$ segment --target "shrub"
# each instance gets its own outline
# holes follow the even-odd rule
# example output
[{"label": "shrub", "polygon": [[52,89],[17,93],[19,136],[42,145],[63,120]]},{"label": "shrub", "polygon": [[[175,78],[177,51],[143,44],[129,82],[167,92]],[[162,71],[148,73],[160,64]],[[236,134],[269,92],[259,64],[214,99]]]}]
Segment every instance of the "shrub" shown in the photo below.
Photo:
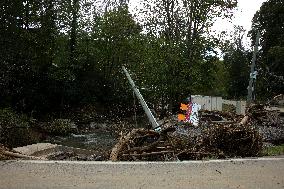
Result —
[{"label": "shrub", "polygon": [[14,112],[10,109],[0,109],[0,143],[1,143],[9,147],[13,147],[26,145],[34,142],[34,140],[32,136],[31,131],[29,128],[29,119],[23,115],[19,115]]},{"label": "shrub", "polygon": [[56,119],[49,123],[48,123],[46,128],[45,128],[48,133],[56,135],[66,135],[72,132],[72,130],[76,127],[75,124],[68,119]]}]

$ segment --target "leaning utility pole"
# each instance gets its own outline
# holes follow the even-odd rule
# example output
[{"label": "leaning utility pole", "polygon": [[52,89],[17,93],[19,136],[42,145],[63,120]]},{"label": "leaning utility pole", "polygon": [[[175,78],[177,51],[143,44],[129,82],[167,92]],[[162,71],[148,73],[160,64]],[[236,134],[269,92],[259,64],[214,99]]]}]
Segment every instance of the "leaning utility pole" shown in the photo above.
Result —
[{"label": "leaning utility pole", "polygon": [[248,105],[254,100],[253,96],[254,94],[254,90],[255,90],[254,86],[256,78],[256,74],[255,67],[256,57],[258,52],[259,40],[260,36],[260,32],[258,31],[257,33],[254,49],[252,62],[251,67],[250,79],[249,81],[248,92],[247,101]]},{"label": "leaning utility pole", "polygon": [[130,75],[124,66],[122,66],[122,68],[133,90],[140,102],[140,103],[142,106],[148,118],[151,123],[153,129],[157,129],[159,128],[159,124],[157,122],[155,118],[148,107],[147,104],[144,99],[140,92],[136,86]]}]

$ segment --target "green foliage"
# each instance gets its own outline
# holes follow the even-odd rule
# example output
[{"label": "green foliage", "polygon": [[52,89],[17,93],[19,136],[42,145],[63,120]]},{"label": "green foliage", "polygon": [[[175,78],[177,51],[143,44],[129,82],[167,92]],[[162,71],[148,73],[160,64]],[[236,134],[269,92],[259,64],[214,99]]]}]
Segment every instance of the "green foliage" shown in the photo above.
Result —
[{"label": "green foliage", "polygon": [[26,145],[30,143],[35,142],[35,140],[32,136],[31,130],[29,129],[30,127],[30,122],[28,118],[24,116],[21,116],[9,109],[1,109],[0,112],[0,143],[10,147],[13,147]]},{"label": "green foliage", "polygon": [[139,16],[147,31],[149,42],[146,57],[148,57],[143,64],[145,67],[145,74],[150,75],[145,78],[147,85],[146,89],[151,90],[151,96],[155,96],[156,102],[170,105],[169,110],[173,110],[174,106],[184,98],[191,94],[214,94],[215,77],[214,74],[217,68],[214,63],[217,58],[208,55],[215,54],[213,49],[217,46],[218,40],[211,36],[208,32],[214,21],[214,17],[230,17],[230,12],[236,5],[236,1],[220,1],[216,2],[210,1],[185,1],[183,2],[167,0],[158,2],[156,1],[147,0],[143,2],[145,8],[140,11]]},{"label": "green foliage", "polygon": [[227,89],[228,91],[228,97],[234,99],[245,99],[247,94],[247,90],[249,78],[249,63],[250,57],[248,53],[239,49],[234,49],[236,50],[232,50],[225,55],[224,60],[224,64],[227,66],[229,74],[228,79],[228,85],[229,85]]},{"label": "green foliage", "polygon": [[284,155],[284,144],[281,144],[283,145],[268,147],[264,148],[262,154],[268,156],[283,155]]},{"label": "green foliage", "polygon": [[216,70],[215,68],[214,73],[214,83],[213,87],[214,87],[213,91],[213,95],[220,96],[225,97],[223,98],[228,98],[229,78],[230,76],[229,71],[224,61],[218,60],[215,63]]},{"label": "green foliage", "polygon": [[69,134],[73,130],[75,125],[74,124],[71,120],[67,119],[56,119],[48,123],[47,124],[45,128],[44,128],[48,133],[56,135],[65,135]]},{"label": "green foliage", "polygon": [[250,72],[250,60],[252,56],[250,52],[245,49],[242,43],[243,38],[245,30],[239,26],[234,26],[235,30],[233,33],[231,41],[229,42],[223,47],[224,55],[223,65],[225,66],[224,75],[225,73],[226,78],[224,78],[223,83],[225,83],[225,93],[222,95],[231,99],[246,99]]},{"label": "green foliage", "polygon": [[[138,23],[129,12],[126,0],[105,6],[103,12],[92,1],[72,0],[63,1],[55,0],[29,0],[24,2],[7,0],[1,2],[0,28],[0,35],[0,85],[3,92],[0,95],[0,106],[10,106],[19,111],[41,118],[46,114],[53,112],[61,117],[62,113],[67,112],[72,109],[93,105],[111,115],[131,114],[133,105],[132,92],[126,79],[121,70],[122,65],[126,66],[151,108],[166,107],[171,111],[179,102],[190,94],[221,95],[225,93],[226,85],[221,82],[226,76],[227,69],[224,63],[218,60],[213,50],[219,42],[208,35],[208,31],[216,16],[230,17],[230,12],[236,5],[236,1],[188,1],[184,4],[172,1],[154,2],[145,1],[145,5],[155,5],[157,11],[153,12],[147,7],[143,10],[151,13],[144,17],[140,16],[146,19]],[[172,13],[170,7],[171,2],[174,8]]]},{"label": "green foliage", "polygon": [[283,72],[284,68],[283,66],[284,56],[283,58],[284,50],[283,52],[284,44],[284,15],[284,0],[269,0],[263,3],[259,11],[256,12],[252,21],[252,30],[250,31],[252,43],[254,44],[257,29],[261,33],[260,44],[261,48],[260,53],[260,57],[257,63],[260,74],[256,89],[257,89],[257,97],[260,99],[265,99],[270,98],[278,94],[283,93],[284,89],[284,85]]},{"label": "green foliage", "polygon": [[132,17],[126,8],[121,7],[117,10],[106,12],[103,16],[98,22],[97,28],[94,28],[94,33],[93,38],[98,38],[98,42],[97,44],[99,48],[98,51],[97,58],[99,62],[98,67],[103,73],[105,78],[112,78],[117,76],[121,69],[122,65],[134,63],[129,61],[133,59],[132,55],[135,53],[133,51],[132,40],[135,40],[136,36],[138,36],[141,30],[138,24],[134,21]]}]

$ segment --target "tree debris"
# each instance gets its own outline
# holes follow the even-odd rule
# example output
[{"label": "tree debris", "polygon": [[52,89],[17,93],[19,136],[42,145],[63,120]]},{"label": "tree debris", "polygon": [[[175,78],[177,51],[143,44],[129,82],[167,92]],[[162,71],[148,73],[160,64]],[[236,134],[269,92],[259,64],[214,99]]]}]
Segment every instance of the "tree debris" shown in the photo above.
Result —
[{"label": "tree debris", "polygon": [[185,160],[211,158],[242,157],[255,156],[259,156],[262,150],[263,138],[264,133],[260,132],[259,127],[267,126],[274,127],[284,127],[277,115],[270,111],[264,110],[264,105],[256,105],[250,107],[247,111],[247,115],[242,117],[234,114],[214,111],[200,111],[200,118],[201,121],[198,127],[191,125],[174,122],[165,125],[160,133],[152,130],[140,129],[134,129],[126,135],[121,137],[119,141],[113,148],[110,156],[110,160],[115,161],[162,161]]},{"label": "tree debris", "polygon": [[40,157],[30,156],[23,154],[17,152],[5,147],[6,146],[4,146],[0,144],[0,160],[9,160],[19,158],[23,159],[36,160],[47,160],[46,158]]}]

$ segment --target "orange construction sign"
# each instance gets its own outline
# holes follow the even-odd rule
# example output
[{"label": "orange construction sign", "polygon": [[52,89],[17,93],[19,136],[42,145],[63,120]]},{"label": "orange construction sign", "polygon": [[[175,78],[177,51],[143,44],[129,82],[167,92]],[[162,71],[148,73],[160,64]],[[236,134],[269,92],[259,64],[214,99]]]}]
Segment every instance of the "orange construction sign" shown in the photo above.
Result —
[{"label": "orange construction sign", "polygon": [[178,114],[178,120],[181,121],[185,121],[186,117],[184,114]]},{"label": "orange construction sign", "polygon": [[188,109],[188,105],[186,104],[181,103],[180,109],[186,111]]}]

